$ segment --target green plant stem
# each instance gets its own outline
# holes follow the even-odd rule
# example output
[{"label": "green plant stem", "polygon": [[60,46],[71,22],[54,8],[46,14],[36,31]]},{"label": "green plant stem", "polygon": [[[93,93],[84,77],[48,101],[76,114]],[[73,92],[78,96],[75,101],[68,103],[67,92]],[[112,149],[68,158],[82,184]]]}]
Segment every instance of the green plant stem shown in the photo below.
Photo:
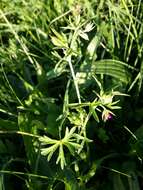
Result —
[{"label": "green plant stem", "polygon": [[67,59],[70,69],[74,83],[75,87],[78,100],[79,104],[81,104],[80,92],[79,89],[78,85],[75,74],[72,63],[71,62],[71,56],[70,54],[67,58]]},{"label": "green plant stem", "polygon": [[27,136],[33,137],[36,138],[34,137],[39,138],[42,136],[35,135],[30,133],[18,131],[0,131],[0,134],[17,134]]},{"label": "green plant stem", "polygon": [[0,170],[0,173],[3,174],[17,175],[22,175],[35,178],[48,179],[54,179],[46,176],[45,176],[34,174],[21,172],[13,171],[4,170]]},{"label": "green plant stem", "polygon": [[2,70],[3,74],[3,75],[10,89],[19,103],[22,107],[23,105],[23,104],[16,94],[9,81],[7,77],[2,64],[1,65]]},{"label": "green plant stem", "polygon": [[57,17],[50,22],[50,26],[54,23],[60,19],[64,17],[70,13],[71,13],[72,10],[68,10],[68,11]]}]

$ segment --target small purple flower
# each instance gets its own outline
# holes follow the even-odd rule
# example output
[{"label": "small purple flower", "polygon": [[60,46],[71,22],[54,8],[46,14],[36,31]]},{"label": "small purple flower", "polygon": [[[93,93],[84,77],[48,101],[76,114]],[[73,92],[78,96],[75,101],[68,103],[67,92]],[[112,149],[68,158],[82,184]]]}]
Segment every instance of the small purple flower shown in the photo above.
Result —
[{"label": "small purple flower", "polygon": [[109,120],[112,120],[114,114],[110,111],[106,109],[104,111],[103,109],[102,116],[102,120],[105,122]]},{"label": "small purple flower", "polygon": [[108,120],[112,120],[113,116],[110,112],[108,115]]}]

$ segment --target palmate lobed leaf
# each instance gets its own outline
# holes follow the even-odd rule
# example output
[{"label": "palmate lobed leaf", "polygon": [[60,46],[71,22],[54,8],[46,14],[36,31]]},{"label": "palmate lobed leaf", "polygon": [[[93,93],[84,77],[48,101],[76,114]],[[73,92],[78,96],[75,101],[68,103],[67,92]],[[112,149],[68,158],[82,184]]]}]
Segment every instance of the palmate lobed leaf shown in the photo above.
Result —
[{"label": "palmate lobed leaf", "polygon": [[[45,156],[51,153],[51,152],[54,153],[58,147],[60,145],[57,143],[47,148],[42,148],[41,150],[41,154]],[[48,160],[49,162],[49,159]]]},{"label": "palmate lobed leaf", "polygon": [[50,138],[46,136],[42,137],[41,138],[40,136],[39,141],[41,141],[43,145],[52,144],[54,144],[58,142],[58,140],[55,140]]},{"label": "palmate lobed leaf", "polygon": [[[75,155],[75,146],[73,146],[72,147],[71,143],[65,143],[64,145],[67,147],[71,154],[72,155],[74,156]],[[76,143],[78,145],[76,147],[79,147],[80,149],[80,145]]]},{"label": "palmate lobed leaf", "polygon": [[91,140],[86,137],[82,136],[78,134],[74,134],[74,138],[75,136],[79,142],[79,140],[84,140],[89,143],[93,141]]},{"label": "palmate lobed leaf", "polygon": [[80,143],[80,141],[93,142],[87,138],[80,135],[76,133],[75,132],[77,128],[78,127],[73,127],[69,130],[68,126],[66,129],[64,138],[59,140],[52,139],[46,136],[42,137],[39,138],[39,140],[42,144],[43,145],[51,145],[51,144],[53,145],[47,148],[41,148],[41,154],[45,156],[48,156],[48,160],[49,162],[51,158],[57,149],[59,149],[59,152],[56,162],[57,165],[60,161],[61,170],[62,168],[63,170],[66,165],[66,161],[64,151],[64,147],[67,147],[71,155],[75,155],[76,151],[83,148]]},{"label": "palmate lobed leaf", "polygon": [[76,131],[76,127],[72,127],[70,131],[69,130],[68,126],[67,128],[66,126],[65,136],[62,141],[64,142],[65,140],[65,142],[69,140],[69,139],[73,137],[74,132]]},{"label": "palmate lobed leaf", "polygon": [[60,144],[59,150],[59,154],[56,162],[57,165],[60,161],[61,170],[62,169],[63,171],[64,167],[65,165],[66,167],[66,162],[64,154],[63,146],[64,145]]}]

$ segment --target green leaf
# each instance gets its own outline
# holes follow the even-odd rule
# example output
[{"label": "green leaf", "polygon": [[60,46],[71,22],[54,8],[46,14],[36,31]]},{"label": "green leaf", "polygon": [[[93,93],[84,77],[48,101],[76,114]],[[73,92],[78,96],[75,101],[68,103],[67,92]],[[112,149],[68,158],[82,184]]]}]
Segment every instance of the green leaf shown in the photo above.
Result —
[{"label": "green leaf", "polygon": [[65,43],[61,41],[57,38],[53,36],[51,38],[52,42],[55,46],[63,48],[64,46],[65,48]]},{"label": "green leaf", "polygon": [[[31,137],[27,136],[23,136],[25,148],[27,156],[28,161],[30,165],[34,172],[36,163],[37,158],[36,153],[34,149],[33,143],[33,139]],[[30,125],[31,121],[29,114],[21,113],[19,113],[18,118],[18,122],[19,130],[22,132],[26,132],[31,133],[31,129]]]},{"label": "green leaf", "polygon": [[138,177],[135,172],[132,171],[132,178],[129,178],[128,181],[130,189],[131,190],[140,190],[140,185],[139,184]]},{"label": "green leaf", "polygon": [[8,152],[7,145],[5,145],[2,141],[1,139],[0,141],[0,154],[7,154]]},{"label": "green leaf", "polygon": [[5,120],[0,118],[0,129],[3,130],[18,130],[18,126],[16,122],[8,120]]},{"label": "green leaf", "polygon": [[95,61],[92,65],[88,63],[85,62],[81,67],[80,71],[88,73],[89,72],[95,75],[98,74],[103,74],[108,75],[114,77],[119,80],[126,84],[130,82],[131,80],[131,75],[130,70],[134,70],[134,68],[123,62],[116,60],[104,59],[106,60],[103,60]]},{"label": "green leaf", "polygon": [[61,169],[63,170],[64,168],[65,165],[66,167],[66,162],[64,154],[64,152],[63,147],[62,142],[59,147],[59,153],[56,163],[57,164],[60,162]]},{"label": "green leaf", "polygon": [[90,111],[90,112],[93,116],[96,121],[99,122],[99,119],[94,107],[92,105],[89,107]]},{"label": "green leaf", "polygon": [[121,178],[120,174],[113,174],[113,186],[114,190],[126,190],[126,188],[123,183]]},{"label": "green leaf", "polygon": [[51,36],[52,43],[56,46],[60,48],[64,48],[62,47],[68,48],[68,45],[66,35],[63,33],[61,33],[61,34],[56,31],[56,30],[52,28],[52,32],[56,35],[55,36]]},{"label": "green leaf", "polygon": [[49,155],[48,156],[48,161],[50,160],[54,152],[59,148],[59,153],[56,162],[57,165],[60,162],[61,169],[64,169],[64,166],[66,166],[66,162],[64,150],[64,146],[66,146],[71,154],[74,155],[75,152],[76,154],[76,151],[83,148],[84,147],[80,145],[79,142],[80,141],[82,140],[88,142],[92,142],[91,140],[87,138],[76,133],[75,132],[77,128],[78,127],[73,127],[69,130],[68,126],[67,128],[66,126],[65,134],[64,138],[59,140],[52,139],[48,137],[44,136],[45,137],[40,137],[39,139],[42,143],[42,145],[48,145],[52,144],[53,145],[45,149],[45,147],[41,149],[41,154],[43,154],[45,156]]},{"label": "green leaf", "polygon": [[71,112],[69,112],[69,114],[68,118],[71,124],[73,124],[77,126],[80,126],[81,124],[81,118],[79,113]]},{"label": "green leaf", "polygon": [[88,36],[85,32],[81,31],[80,30],[79,36],[85,40],[89,40]]},{"label": "green leaf", "polygon": [[118,79],[125,83],[126,83],[130,82],[131,78],[131,76],[129,70],[128,71],[129,66],[126,64],[120,61],[114,60],[99,60],[101,61],[96,61],[95,64],[92,69],[92,72],[95,72],[95,74],[104,74],[109,75]]},{"label": "green leaf", "polygon": [[50,138],[46,136],[42,137],[40,137],[39,140],[40,141],[42,142],[42,145],[50,144],[54,144],[58,142],[58,141]]},{"label": "green leaf", "polygon": [[88,23],[85,27],[84,32],[91,32],[89,31],[93,30],[94,27],[93,23],[89,22],[91,23]]},{"label": "green leaf", "polygon": [[60,144],[55,144],[50,147],[48,148],[41,149],[41,154],[45,156],[48,155],[48,160],[49,162],[53,154],[57,149],[59,145]]}]

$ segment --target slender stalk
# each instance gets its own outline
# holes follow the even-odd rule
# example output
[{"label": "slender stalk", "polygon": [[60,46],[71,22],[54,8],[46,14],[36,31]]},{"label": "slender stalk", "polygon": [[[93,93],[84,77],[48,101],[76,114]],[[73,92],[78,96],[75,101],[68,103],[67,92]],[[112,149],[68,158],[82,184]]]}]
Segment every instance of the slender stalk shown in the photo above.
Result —
[{"label": "slender stalk", "polygon": [[23,104],[16,94],[8,79],[5,72],[2,64],[1,65],[2,70],[3,74],[3,75],[10,89],[14,95],[21,106],[23,106]]},{"label": "slender stalk", "polygon": [[70,54],[67,58],[67,59],[70,69],[74,83],[75,87],[78,100],[79,104],[81,104],[80,92],[79,89],[77,81],[73,67],[71,60],[71,56]]},{"label": "slender stalk", "polygon": [[0,131],[0,134],[17,134],[27,136],[33,137],[36,138],[34,137],[39,138],[42,136],[35,135],[30,133],[19,131]]}]

